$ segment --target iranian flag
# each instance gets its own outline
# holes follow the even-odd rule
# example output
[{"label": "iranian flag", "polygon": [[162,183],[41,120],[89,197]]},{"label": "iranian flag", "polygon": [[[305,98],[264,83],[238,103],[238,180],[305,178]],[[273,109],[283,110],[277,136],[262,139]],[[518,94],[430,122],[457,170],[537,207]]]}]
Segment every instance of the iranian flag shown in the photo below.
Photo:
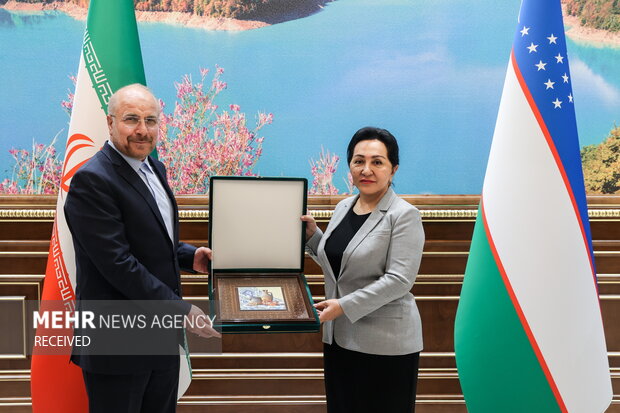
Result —
[{"label": "iranian flag", "polygon": [[[64,215],[63,208],[72,177],[78,169],[101,148],[109,136],[106,120],[107,103],[113,92],[126,85],[136,83],[146,84],[136,21],[132,0],[91,0],[88,15],[78,72],[61,182],[58,198],[42,297],[42,308],[55,308],[59,302],[67,310],[75,309],[75,284],[76,280],[73,243]],[[70,348],[61,349],[60,354],[53,354],[34,346],[31,368],[31,387],[33,411],[45,413],[88,412],[87,400],[81,369],[69,362]],[[191,379],[188,357],[181,348],[181,366],[179,386],[179,397],[185,392]]]},{"label": "iranian flag", "polygon": [[506,76],[467,267],[455,323],[455,347],[458,372],[468,411],[472,413],[503,412],[570,412],[603,413],[611,402],[612,388],[599,299],[576,125],[571,73],[569,69],[560,0],[523,0]]}]

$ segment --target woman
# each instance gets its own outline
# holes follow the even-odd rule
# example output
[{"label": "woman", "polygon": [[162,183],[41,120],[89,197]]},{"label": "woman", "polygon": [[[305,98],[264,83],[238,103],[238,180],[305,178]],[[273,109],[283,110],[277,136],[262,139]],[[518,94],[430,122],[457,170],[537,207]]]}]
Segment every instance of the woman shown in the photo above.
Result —
[{"label": "woman", "polygon": [[326,300],[316,304],[323,327],[325,385],[328,413],[361,412],[410,413],[414,407],[419,355],[422,348],[421,320],[411,290],[419,267],[424,241],[424,234],[418,210],[397,196],[391,188],[392,180],[399,164],[397,140],[386,130],[366,126],[355,133],[347,147],[347,158],[354,184],[360,193],[338,203],[324,235],[310,215],[304,215],[301,219],[306,222],[306,250],[322,267],[325,277]]}]

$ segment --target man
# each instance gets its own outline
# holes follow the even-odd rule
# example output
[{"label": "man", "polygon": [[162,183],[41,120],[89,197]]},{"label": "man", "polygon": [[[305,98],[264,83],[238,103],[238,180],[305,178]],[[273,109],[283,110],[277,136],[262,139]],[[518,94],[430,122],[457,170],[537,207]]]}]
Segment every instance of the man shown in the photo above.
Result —
[{"label": "man", "polygon": [[[109,100],[107,121],[111,138],[73,177],[64,209],[75,246],[78,300],[164,300],[176,303],[180,313],[207,319],[200,309],[180,299],[180,267],[206,273],[211,251],[204,247],[197,248],[178,241],[178,209],[172,193],[166,181],[166,172],[163,164],[149,156],[158,141],[160,108],[159,102],[145,86],[134,84],[119,89]],[[179,355],[100,355],[80,354],[74,350],[72,361],[82,368],[91,412],[175,412],[176,406],[179,366]],[[189,331],[204,337],[220,336],[211,326],[203,322],[187,327]]]}]

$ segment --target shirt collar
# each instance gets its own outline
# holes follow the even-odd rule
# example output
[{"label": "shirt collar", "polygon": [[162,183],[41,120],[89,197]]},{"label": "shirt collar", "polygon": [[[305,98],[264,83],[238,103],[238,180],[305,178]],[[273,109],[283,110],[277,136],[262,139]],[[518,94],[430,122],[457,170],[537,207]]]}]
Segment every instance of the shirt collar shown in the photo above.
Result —
[{"label": "shirt collar", "polygon": [[152,169],[147,161],[148,157],[143,161],[130,157],[124,154],[117,149],[111,140],[108,140],[108,144],[131,166],[135,171],[137,173],[139,173],[139,169],[144,162],[151,171],[152,171]]}]

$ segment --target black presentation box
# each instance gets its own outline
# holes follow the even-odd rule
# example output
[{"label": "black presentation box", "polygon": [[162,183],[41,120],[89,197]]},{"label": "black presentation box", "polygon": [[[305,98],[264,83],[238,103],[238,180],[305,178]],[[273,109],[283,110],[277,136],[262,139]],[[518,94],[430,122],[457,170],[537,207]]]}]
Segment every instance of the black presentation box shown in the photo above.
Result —
[{"label": "black presentation box", "polygon": [[209,219],[209,244],[214,254],[209,273],[209,297],[211,305],[211,313],[216,315],[215,325],[225,333],[292,332],[316,332],[321,327],[303,271],[304,265],[305,225],[299,217],[307,212],[307,180],[303,178],[239,177],[222,176],[210,178]]}]

